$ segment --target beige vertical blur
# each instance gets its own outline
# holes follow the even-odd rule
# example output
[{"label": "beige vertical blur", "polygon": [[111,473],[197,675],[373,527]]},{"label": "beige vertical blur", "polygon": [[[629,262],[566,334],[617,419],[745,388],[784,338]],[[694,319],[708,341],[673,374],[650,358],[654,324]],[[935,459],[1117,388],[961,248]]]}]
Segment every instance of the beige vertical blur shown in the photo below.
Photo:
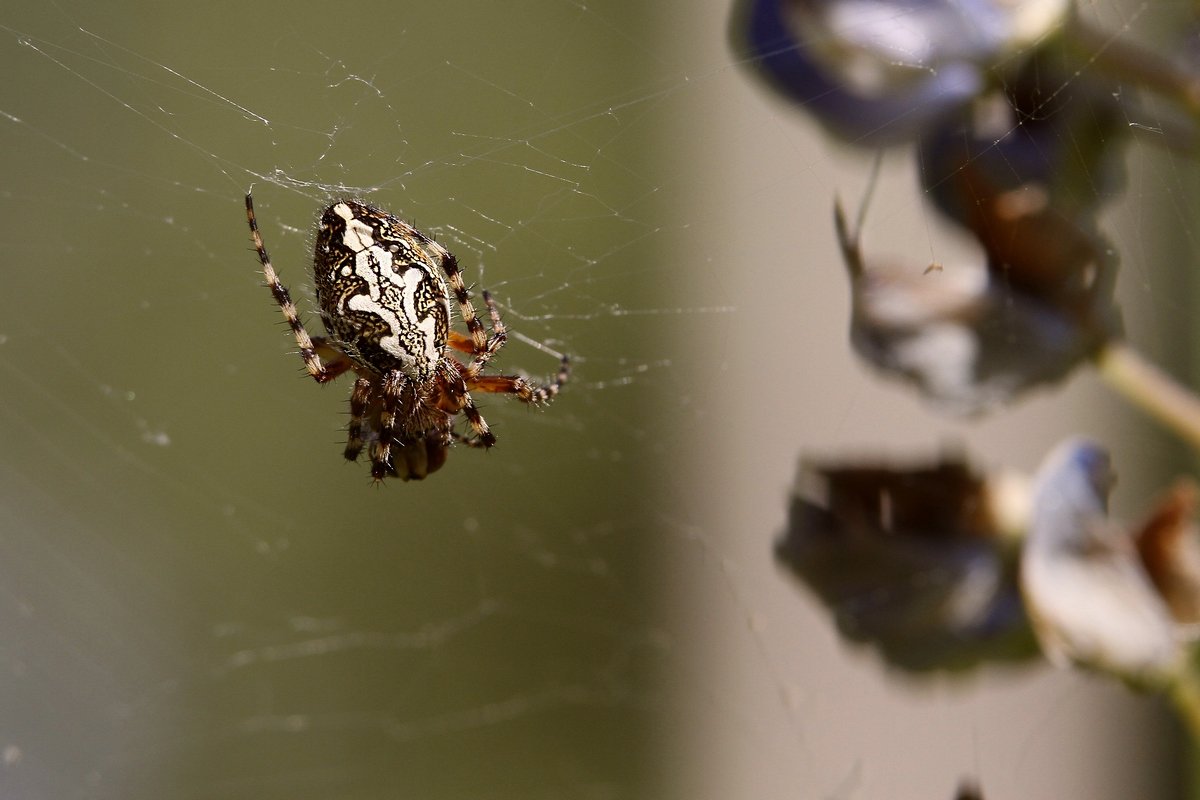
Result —
[{"label": "beige vertical blur", "polygon": [[[866,188],[872,156],[831,143],[806,117],[765,94],[734,61],[727,44],[729,0],[709,0],[667,20],[670,54],[690,75],[685,112],[666,135],[677,147],[690,201],[681,216],[692,221],[669,255],[711,304],[734,306],[732,313],[713,316],[685,345],[704,352],[678,380],[694,389],[692,404],[704,432],[683,442],[674,462],[692,470],[673,503],[687,522],[679,533],[666,599],[679,632],[677,698],[663,732],[670,755],[672,796],[697,800],[740,798],[950,798],[959,777],[975,775],[987,797],[1158,797],[1166,793],[1169,746],[1161,709],[1115,684],[1054,671],[1047,663],[1018,669],[987,668],[964,677],[917,680],[889,673],[875,655],[840,642],[827,615],[772,563],[771,544],[783,527],[788,493],[800,456],[923,458],[947,444],[964,446],[977,464],[1031,470],[1055,443],[1072,432],[1101,435],[1124,467],[1116,510],[1128,495],[1132,515],[1150,498],[1138,470],[1141,419],[1131,419],[1085,369],[1061,387],[1035,392],[1012,409],[971,424],[937,417],[906,388],[880,378],[855,359],[847,338],[849,300],[830,213],[837,194],[853,212]],[[921,266],[939,261],[947,272],[977,256],[920,202],[912,156],[901,150],[888,154],[863,233],[864,252]],[[1119,295],[1128,318],[1139,314],[1132,301],[1155,298],[1126,288],[1131,280],[1127,262]]]}]

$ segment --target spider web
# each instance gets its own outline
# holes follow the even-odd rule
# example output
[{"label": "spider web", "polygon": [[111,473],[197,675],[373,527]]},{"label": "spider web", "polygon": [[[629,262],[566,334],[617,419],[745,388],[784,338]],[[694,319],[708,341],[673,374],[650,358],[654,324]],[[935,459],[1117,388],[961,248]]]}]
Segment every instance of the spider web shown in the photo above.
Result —
[{"label": "spider web", "polygon": [[[17,3],[0,18],[5,269],[0,301],[0,669],[0,796],[30,798],[634,798],[949,797],[958,778],[974,774],[994,796],[1163,796],[1172,780],[1163,722],[1148,704],[1115,688],[1033,668],[916,684],[840,643],[817,607],[771,564],[800,455],[927,454],[946,442],[964,442],[987,463],[1028,468],[1067,432],[1101,430],[1132,455],[1172,448],[1169,438],[1129,416],[1086,375],[974,426],[944,421],[859,366],[846,343],[846,293],[829,214],[835,192],[852,199],[865,193],[871,157],[832,145],[803,116],[762,93],[727,44],[727,3],[522,3],[182,6]],[[332,196],[362,197],[411,221],[457,255],[468,282],[495,293],[513,337],[497,361],[502,371],[550,377],[564,351],[576,370],[557,402],[543,413],[494,397],[480,403],[500,442],[492,453],[454,449],[446,468],[423,483],[371,486],[366,465],[341,463],[349,381],[313,386],[261,281],[244,222],[241,197],[250,187],[273,261],[315,330],[308,262],[314,217]],[[1189,301],[1181,276],[1156,268],[1172,247],[1190,247],[1194,189],[1188,159],[1133,148],[1127,192],[1113,218],[1130,336],[1164,357],[1183,358]],[[908,158],[887,155],[867,220],[867,247],[919,261],[969,260],[971,251],[917,202]],[[1105,1],[1083,9],[1117,32],[1152,38],[1188,10],[1182,2],[1124,8]],[[1117,506],[1161,483],[1162,456],[1123,480]],[[1129,124],[1157,131],[1154,112]]]}]

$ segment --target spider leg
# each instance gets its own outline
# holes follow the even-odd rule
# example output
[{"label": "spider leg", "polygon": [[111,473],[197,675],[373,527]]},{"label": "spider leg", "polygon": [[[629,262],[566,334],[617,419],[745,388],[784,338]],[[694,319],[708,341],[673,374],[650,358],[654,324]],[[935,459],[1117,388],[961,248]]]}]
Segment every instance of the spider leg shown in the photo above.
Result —
[{"label": "spider leg", "polygon": [[548,385],[538,386],[521,377],[513,376],[481,376],[482,369],[507,342],[507,330],[500,316],[497,304],[489,291],[483,290],[482,295],[489,313],[492,333],[482,350],[476,350],[472,339],[453,332],[449,343],[454,348],[475,356],[468,365],[455,364],[463,382],[465,391],[477,390],[492,393],[513,394],[526,403],[537,405],[547,403],[555,397],[570,375],[570,362],[566,355],[562,356],[559,370],[554,380]]},{"label": "spider leg", "polygon": [[474,433],[473,436],[468,437],[455,433],[454,435],[457,440],[469,446],[484,448],[489,448],[495,445],[496,441],[495,434],[491,432],[489,427],[468,393],[464,393],[461,412],[466,418]]},{"label": "spider leg", "polygon": [[466,390],[491,393],[510,394],[531,405],[541,405],[550,402],[558,393],[570,376],[570,360],[565,354],[561,360],[559,369],[553,381],[544,385],[537,385],[520,376],[484,376],[466,377],[466,372],[470,367],[463,367]]},{"label": "spider leg", "polygon": [[331,380],[354,368],[354,362],[340,350],[335,347],[324,337],[311,337],[315,352],[322,361],[325,371],[331,375]]},{"label": "spider leg", "polygon": [[473,446],[489,448],[495,444],[496,438],[476,406],[467,389],[462,372],[468,368],[453,358],[443,360],[438,373],[433,405],[450,415],[463,414],[466,418],[473,431],[473,436],[467,438],[453,432],[449,433],[453,438]]},{"label": "spider leg", "polygon": [[392,370],[384,375],[381,390],[381,403],[382,407],[378,437],[371,445],[372,478],[378,482],[391,473],[395,473],[392,458],[392,445],[395,440],[396,418],[399,410],[402,406],[402,392],[405,381],[403,373],[398,370]]},{"label": "spider leg", "polygon": [[308,374],[319,383],[326,383],[342,373],[325,369],[313,343],[303,324],[288,291],[281,283],[266,249],[256,221],[251,193],[246,194],[246,214],[254,246],[259,256],[267,286],[281,309],[298,345],[300,354]]},{"label": "spider leg", "polygon": [[488,339],[483,325],[478,318],[470,299],[470,294],[464,282],[455,255],[433,242],[428,243],[437,255],[443,271],[446,275],[459,306],[465,324],[470,335],[471,349],[463,351],[476,354],[486,351],[488,345]]},{"label": "spider leg", "polygon": [[466,354],[474,354],[474,349],[473,341],[470,337],[453,330],[448,331],[447,345],[453,349]]},{"label": "spider leg", "polygon": [[506,340],[506,330],[500,318],[498,309],[494,300],[489,291],[485,290],[481,293],[488,310],[494,336],[487,338],[483,351],[477,351],[473,338],[459,333],[453,330],[449,331],[447,344],[452,348],[460,352],[474,356],[484,352],[494,355],[504,344]]},{"label": "spider leg", "polygon": [[483,440],[476,436],[467,436],[456,431],[451,434],[454,440],[466,446],[486,449],[494,445],[494,435],[492,438],[492,443],[488,444]]},{"label": "spider leg", "polygon": [[491,334],[486,343],[484,350],[480,352],[472,352],[473,358],[471,362],[463,373],[464,379],[471,382],[478,375],[484,367],[507,342],[507,330],[501,318],[495,301],[489,291],[483,290],[482,296],[488,310],[491,324]]},{"label": "spider leg", "polygon": [[348,437],[344,453],[345,458],[350,461],[356,461],[365,444],[364,431],[367,414],[371,398],[372,383],[370,379],[365,377],[359,377],[355,383],[350,398],[350,419],[348,427]]}]

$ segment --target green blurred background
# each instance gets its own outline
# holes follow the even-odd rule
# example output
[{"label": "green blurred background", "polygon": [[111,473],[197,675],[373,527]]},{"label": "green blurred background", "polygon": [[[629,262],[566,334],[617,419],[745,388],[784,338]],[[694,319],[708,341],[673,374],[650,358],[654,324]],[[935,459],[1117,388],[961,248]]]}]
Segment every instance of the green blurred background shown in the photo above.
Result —
[{"label": "green blurred background", "polygon": [[[654,51],[627,43],[638,3],[585,14],[572,4],[129,4],[26,5],[3,12],[3,136],[5,279],[0,304],[2,598],[3,738],[12,746],[3,797],[602,797],[644,788],[649,776],[647,584],[638,557],[648,539],[649,421],[664,385],[627,381],[662,354],[652,317],[613,318],[612,309],[658,307],[667,280],[647,236],[650,132],[596,106],[600,97],[618,103]],[[251,186],[274,263],[305,309],[311,309],[311,224],[331,194],[364,195],[434,233],[459,256],[469,280],[494,291],[514,332],[577,357],[576,377],[562,403],[543,413],[494,399],[482,405],[501,442],[491,453],[457,450],[435,481],[372,488],[367,468],[340,459],[349,382],[320,388],[305,378],[249,249],[241,195]],[[504,352],[503,368],[550,376],[556,358],[517,340]]]}]

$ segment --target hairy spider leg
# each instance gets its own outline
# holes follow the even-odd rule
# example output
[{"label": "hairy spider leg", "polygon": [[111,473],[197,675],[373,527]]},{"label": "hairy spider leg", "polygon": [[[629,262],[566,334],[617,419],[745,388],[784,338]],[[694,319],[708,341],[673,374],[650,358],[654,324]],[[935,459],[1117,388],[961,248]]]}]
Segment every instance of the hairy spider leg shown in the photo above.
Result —
[{"label": "hairy spider leg", "polygon": [[367,418],[372,392],[372,381],[366,377],[360,377],[356,380],[350,396],[350,420],[348,426],[348,437],[343,456],[350,461],[356,461],[365,444],[365,438],[364,431],[369,429]]},{"label": "hairy spider leg", "polygon": [[467,389],[493,393],[513,394],[524,402],[536,405],[546,403],[553,399],[568,379],[570,372],[569,356],[562,355],[559,369],[553,382],[544,386],[536,386],[524,378],[513,376],[480,376],[482,369],[507,341],[507,330],[500,316],[496,302],[488,290],[483,290],[482,295],[489,313],[492,333],[484,350],[477,353],[473,348],[473,340],[452,331],[449,344],[456,349],[474,356],[472,363],[458,368]]},{"label": "hairy spider leg", "polygon": [[446,275],[460,309],[464,322],[468,329],[472,343],[472,352],[477,353],[483,352],[487,347],[487,336],[483,325],[478,318],[471,302],[469,292],[464,282],[455,256],[444,248],[431,241],[428,243],[435,249],[441,268]]},{"label": "hairy spider leg", "polygon": [[382,407],[378,437],[371,446],[372,477],[377,481],[381,480],[390,472],[395,471],[392,462],[392,445],[395,440],[396,420],[399,411],[403,406],[403,392],[408,382],[406,376],[398,370],[392,370],[384,375],[381,388],[381,397]]},{"label": "hairy spider leg", "polygon": [[539,405],[550,402],[558,393],[569,377],[570,365],[568,357],[563,355],[559,370],[552,382],[545,385],[537,385],[520,376],[481,376],[468,380],[466,384],[468,390],[491,393],[510,394],[531,405]]},{"label": "hairy spider leg", "polygon": [[345,369],[336,372],[326,369],[316,351],[314,343],[307,332],[287,289],[283,285],[274,269],[258,228],[251,194],[247,193],[245,198],[247,218],[254,246],[259,256],[267,286],[281,309],[298,345],[300,355],[303,360],[308,374],[319,383],[324,384],[339,376]]}]

